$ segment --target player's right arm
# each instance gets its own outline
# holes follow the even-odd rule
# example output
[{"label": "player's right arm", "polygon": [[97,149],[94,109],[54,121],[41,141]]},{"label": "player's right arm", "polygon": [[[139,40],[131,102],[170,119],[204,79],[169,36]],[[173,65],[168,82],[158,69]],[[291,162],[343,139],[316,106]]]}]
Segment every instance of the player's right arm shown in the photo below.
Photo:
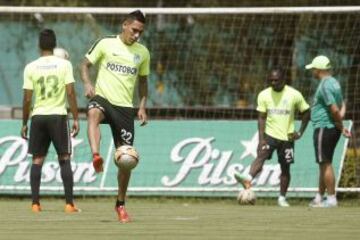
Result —
[{"label": "player's right arm", "polygon": [[74,85],[75,82],[73,74],[73,69],[72,64],[68,61],[66,61],[64,76],[65,89],[67,97],[67,101],[73,118],[72,130],[71,133],[72,137],[75,137],[78,133],[80,129],[79,127],[78,114],[78,109],[76,97],[76,93]]},{"label": "player's right arm", "polygon": [[261,91],[257,98],[257,110],[259,114],[258,115],[258,127],[259,137],[258,152],[262,149],[267,145],[267,143],[265,139],[265,130],[267,115],[267,107],[264,95],[265,95],[265,91]]},{"label": "player's right arm", "polygon": [[92,65],[92,63],[85,57],[82,63],[81,64],[81,78],[83,82],[84,86],[84,94],[87,98],[91,98],[95,96],[95,89],[91,81],[90,77],[89,70]]},{"label": "player's right arm", "polygon": [[258,117],[258,127],[259,137],[258,152],[262,149],[267,145],[267,143],[265,139],[265,129],[267,114],[263,112],[259,112]]},{"label": "player's right arm", "polygon": [[92,65],[102,60],[103,54],[103,48],[106,48],[106,43],[103,39],[99,39],[99,40],[95,42],[85,56],[81,64],[81,78],[84,84],[84,93],[87,98],[91,98],[95,96],[95,87],[94,87],[90,78],[89,70]]}]

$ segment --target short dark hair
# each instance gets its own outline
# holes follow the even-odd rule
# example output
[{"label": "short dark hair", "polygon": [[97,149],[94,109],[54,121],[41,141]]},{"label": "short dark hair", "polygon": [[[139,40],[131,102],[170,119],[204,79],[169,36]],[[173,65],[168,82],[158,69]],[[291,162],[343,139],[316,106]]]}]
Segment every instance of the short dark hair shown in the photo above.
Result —
[{"label": "short dark hair", "polygon": [[135,10],[137,11],[134,11],[130,13],[126,16],[125,21],[130,21],[128,20],[132,21],[136,20],[144,24],[146,23],[146,19],[144,14],[139,10]]},{"label": "short dark hair", "polygon": [[39,37],[39,46],[41,50],[53,50],[56,46],[56,37],[55,32],[51,29],[44,29],[40,32]]},{"label": "short dark hair", "polygon": [[285,74],[285,73],[284,69],[280,66],[276,66],[272,68],[269,74],[271,75],[273,72],[278,72],[281,78],[283,78]]}]

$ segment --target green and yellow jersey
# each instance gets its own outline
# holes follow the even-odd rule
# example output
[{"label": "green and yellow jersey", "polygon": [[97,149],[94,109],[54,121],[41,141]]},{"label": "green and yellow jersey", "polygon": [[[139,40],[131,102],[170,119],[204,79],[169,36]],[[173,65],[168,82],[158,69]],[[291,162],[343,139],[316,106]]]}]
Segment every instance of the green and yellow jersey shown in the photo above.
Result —
[{"label": "green and yellow jersey", "polygon": [[33,90],[34,96],[34,103],[32,111],[32,115],[67,115],[66,102],[66,84],[74,83],[73,68],[70,62],[55,56],[43,56],[25,66],[24,73],[24,78],[23,89]]},{"label": "green and yellow jersey", "polygon": [[335,127],[334,121],[331,115],[330,110],[330,106],[333,104],[337,105],[340,110],[343,100],[342,91],[340,85],[336,79],[330,76],[329,76],[322,79],[319,84],[315,93],[313,103],[311,109],[311,118],[314,128],[331,128]]},{"label": "green and yellow jersey", "polygon": [[91,48],[86,55],[86,58],[93,64],[98,64],[98,71],[95,88],[95,94],[107,99],[113,105],[125,107],[133,107],[133,95],[138,76],[145,76],[149,75],[150,69],[150,55],[148,49],[140,43],[136,42],[131,45],[124,44],[119,36],[111,36],[103,38],[96,42]]},{"label": "green and yellow jersey", "polygon": [[295,112],[298,111],[303,112],[309,109],[309,105],[307,103],[304,99],[301,93],[295,89],[289,86],[285,85],[283,90],[279,92],[274,91],[271,87],[267,88],[259,93],[257,100],[257,111],[267,114],[265,130],[266,134],[274,138],[285,141],[288,141],[288,134],[294,132]]}]

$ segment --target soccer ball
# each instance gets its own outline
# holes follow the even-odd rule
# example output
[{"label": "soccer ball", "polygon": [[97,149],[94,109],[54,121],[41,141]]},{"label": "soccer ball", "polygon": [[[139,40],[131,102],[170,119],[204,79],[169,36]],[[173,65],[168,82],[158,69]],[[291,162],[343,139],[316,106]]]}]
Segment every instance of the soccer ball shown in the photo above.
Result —
[{"label": "soccer ball", "polygon": [[250,189],[244,189],[240,191],[237,197],[237,200],[239,204],[244,205],[254,205],[256,201],[256,196],[254,192]]},{"label": "soccer ball", "polygon": [[116,149],[114,156],[114,161],[115,165],[121,169],[126,170],[131,170],[136,167],[139,161],[139,156],[136,150],[133,146],[127,145],[122,145]]},{"label": "soccer ball", "polygon": [[54,56],[55,56],[68,60],[69,58],[69,54],[65,49],[61,48],[55,48],[53,51]]}]

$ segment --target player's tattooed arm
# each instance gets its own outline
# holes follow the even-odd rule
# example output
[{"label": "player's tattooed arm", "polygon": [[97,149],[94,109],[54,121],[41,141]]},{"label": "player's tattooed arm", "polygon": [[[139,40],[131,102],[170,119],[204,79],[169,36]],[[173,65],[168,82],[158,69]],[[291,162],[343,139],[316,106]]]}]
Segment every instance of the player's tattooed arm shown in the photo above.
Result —
[{"label": "player's tattooed arm", "polygon": [[89,70],[92,65],[92,63],[86,58],[84,58],[83,62],[82,62],[80,67],[81,69],[81,78],[83,82],[84,86],[84,94],[87,98],[91,98],[95,96],[95,89],[91,81],[90,77]]}]

